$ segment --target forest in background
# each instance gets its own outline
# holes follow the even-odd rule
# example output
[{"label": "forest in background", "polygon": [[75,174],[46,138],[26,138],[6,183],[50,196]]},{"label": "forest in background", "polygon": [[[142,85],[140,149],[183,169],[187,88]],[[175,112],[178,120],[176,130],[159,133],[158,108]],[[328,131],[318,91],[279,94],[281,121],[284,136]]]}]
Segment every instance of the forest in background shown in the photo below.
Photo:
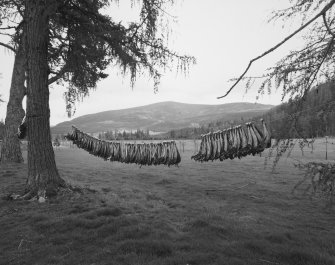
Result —
[{"label": "forest in background", "polygon": [[271,132],[273,138],[279,139],[296,138],[314,138],[318,137],[331,136],[335,135],[335,82],[330,82],[318,86],[310,91],[304,99],[296,100],[291,99],[287,102],[273,108],[265,113],[264,115],[255,117],[251,119],[245,120],[241,117],[239,120],[223,121],[218,120],[209,122],[208,124],[204,124],[197,128],[185,128],[177,130],[172,130],[162,136],[166,138],[191,139],[198,138],[203,134],[220,130],[253,121],[256,125],[260,125],[260,119],[263,118],[266,122]]},{"label": "forest in background", "polygon": [[[106,140],[139,140],[162,139],[191,139],[200,138],[201,134],[232,127],[233,126],[243,124],[250,121],[254,121],[256,125],[260,125],[260,119],[264,118],[270,130],[273,137],[277,139],[298,138],[314,138],[335,135],[335,82],[320,85],[309,92],[304,100],[291,100],[273,108],[261,116],[258,116],[251,119],[243,119],[243,117],[237,120],[226,121],[222,120],[211,121],[207,124],[203,124],[198,127],[191,127],[173,130],[163,134],[154,135],[150,135],[148,130],[146,131],[139,129],[133,132],[119,131],[108,131],[104,133],[99,133],[98,138]],[[4,124],[0,121],[0,140],[3,138]],[[65,135],[59,135],[58,138],[63,138]]]},{"label": "forest in background", "polygon": [[335,89],[335,82],[320,85],[309,92],[304,100],[291,100],[276,107],[267,112],[264,116],[264,118],[270,126],[272,134],[276,138],[314,138],[318,137],[331,136],[335,135]]}]

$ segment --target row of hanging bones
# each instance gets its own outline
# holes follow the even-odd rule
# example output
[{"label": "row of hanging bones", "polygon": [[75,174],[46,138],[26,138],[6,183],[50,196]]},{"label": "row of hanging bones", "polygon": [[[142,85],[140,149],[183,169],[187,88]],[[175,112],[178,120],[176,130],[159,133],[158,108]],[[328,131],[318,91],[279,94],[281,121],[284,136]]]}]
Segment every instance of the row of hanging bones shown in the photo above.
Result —
[{"label": "row of hanging bones", "polygon": [[72,128],[72,132],[67,135],[68,139],[73,141],[78,147],[87,151],[91,154],[102,158],[106,160],[115,161],[126,163],[134,163],[142,165],[153,165],[164,164],[169,166],[179,164],[181,160],[180,154],[175,141],[166,141],[158,143],[126,143],[100,140],[81,131],[73,126]]},{"label": "row of hanging bones", "polygon": [[263,152],[265,148],[269,148],[271,145],[271,136],[263,119],[261,120],[263,127],[263,132],[258,129],[252,122],[246,123],[245,127],[240,125],[235,127],[206,134],[201,135],[201,140],[199,152],[195,155],[191,158],[198,161],[221,160],[239,158],[252,154],[253,155]]}]

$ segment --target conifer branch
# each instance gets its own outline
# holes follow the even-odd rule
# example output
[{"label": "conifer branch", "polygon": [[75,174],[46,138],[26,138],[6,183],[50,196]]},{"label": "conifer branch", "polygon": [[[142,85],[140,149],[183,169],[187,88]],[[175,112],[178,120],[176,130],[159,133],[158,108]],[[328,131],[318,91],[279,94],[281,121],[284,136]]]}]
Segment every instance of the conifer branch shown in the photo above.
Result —
[{"label": "conifer branch", "polygon": [[322,10],[311,19],[295,31],[280,42],[262,54],[256,57],[251,60],[250,61],[244,72],[239,77],[236,81],[228,90],[225,95],[216,98],[219,99],[225,97],[231,92],[234,88],[244,77],[254,62],[262,58],[270,53],[274,51],[285,43],[304,29],[321,16],[322,16],[335,4],[335,0],[333,0],[325,6]]}]

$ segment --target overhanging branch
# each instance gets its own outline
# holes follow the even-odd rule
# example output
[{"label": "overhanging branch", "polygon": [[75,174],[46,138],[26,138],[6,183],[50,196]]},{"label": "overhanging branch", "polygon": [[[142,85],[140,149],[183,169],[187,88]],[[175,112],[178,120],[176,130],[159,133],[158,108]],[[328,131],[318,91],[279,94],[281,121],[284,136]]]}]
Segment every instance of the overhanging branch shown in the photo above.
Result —
[{"label": "overhanging branch", "polygon": [[57,81],[59,79],[66,73],[67,69],[67,65],[65,64],[61,70],[48,80],[48,85],[50,85]]},{"label": "overhanging branch", "polygon": [[14,52],[15,54],[16,52],[15,48],[7,44],[0,42],[0,46],[2,46]]},{"label": "overhanging branch", "polygon": [[216,98],[219,99],[225,97],[231,92],[234,88],[243,78],[250,68],[253,63],[258,60],[262,58],[275,50],[281,46],[289,40],[308,26],[318,18],[324,14],[335,4],[335,0],[333,0],[325,6],[320,12],[307,22],[283,40],[273,47],[266,51],[262,54],[256,57],[251,60],[250,61],[247,67],[243,73],[239,77],[236,82],[232,85],[226,93],[225,95]]},{"label": "overhanging branch", "polygon": [[304,96],[307,95],[307,91],[310,89],[318,74],[322,66],[326,59],[328,54],[331,49],[334,42],[335,37],[334,34],[328,44],[327,48],[323,57],[315,71],[311,76],[312,79],[310,80],[308,85],[305,89],[304,94]]},{"label": "overhanging branch", "polygon": [[329,34],[331,34],[334,38],[335,36],[334,32],[332,32],[327,22],[326,17],[326,13],[325,13],[322,15],[323,17],[324,24]]}]

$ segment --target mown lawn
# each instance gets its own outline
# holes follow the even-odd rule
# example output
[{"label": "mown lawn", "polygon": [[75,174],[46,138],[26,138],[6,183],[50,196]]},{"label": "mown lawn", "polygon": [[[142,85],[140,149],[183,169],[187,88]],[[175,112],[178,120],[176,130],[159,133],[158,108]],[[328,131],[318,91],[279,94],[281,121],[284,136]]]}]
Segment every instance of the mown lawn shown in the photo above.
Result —
[{"label": "mown lawn", "polygon": [[[274,175],[264,168],[264,157],[249,157],[245,159],[221,162],[197,163],[188,159],[192,153],[192,145],[189,141],[180,167],[142,167],[106,162],[77,149],[64,148],[55,151],[60,174],[69,182],[82,188],[76,192],[64,190],[56,197],[48,199],[46,203],[0,200],[0,264],[156,264],[187,264],[191,265],[218,264],[258,264],[325,265],[335,264],[335,209],[328,207],[325,200],[291,193],[293,186],[301,177],[301,173],[293,167],[291,161],[283,159]],[[9,193],[23,189],[26,173],[26,165],[18,166],[8,166],[0,167],[0,193],[2,198]],[[299,156],[299,149],[293,155]]]}]

